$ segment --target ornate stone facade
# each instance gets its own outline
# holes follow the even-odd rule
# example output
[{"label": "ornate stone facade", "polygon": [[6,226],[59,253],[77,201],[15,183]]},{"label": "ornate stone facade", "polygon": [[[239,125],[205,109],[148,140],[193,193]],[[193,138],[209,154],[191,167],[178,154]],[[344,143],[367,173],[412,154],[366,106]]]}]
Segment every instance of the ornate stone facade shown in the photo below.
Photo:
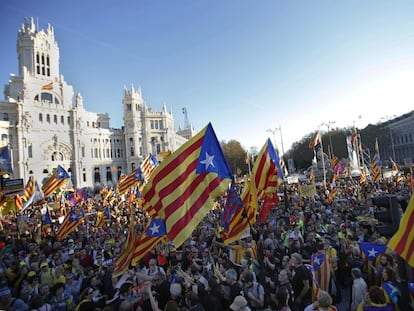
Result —
[{"label": "ornate stone facade", "polygon": [[[10,76],[9,82],[4,88],[5,100],[0,102],[0,146],[9,145],[13,164],[13,178],[22,178],[26,181],[31,174],[40,182],[46,177],[60,164],[70,173],[73,185],[77,187],[96,187],[116,184],[121,173],[127,174],[137,167],[149,152],[159,157],[160,153],[169,150],[174,151],[188,139],[188,130],[186,138],[175,131],[173,113],[167,111],[165,104],[161,112],[154,112],[143,100],[141,89],[124,89],[124,96],[122,102],[124,114],[124,126],[120,129],[110,127],[110,119],[107,113],[103,114],[85,110],[83,99],[80,93],[75,95],[73,87],[66,82],[59,69],[59,50],[54,34],[54,29],[49,24],[46,30],[36,28],[33,19],[25,21],[18,32],[17,47],[19,74]],[[192,127],[189,132],[191,137],[193,133]]]}]

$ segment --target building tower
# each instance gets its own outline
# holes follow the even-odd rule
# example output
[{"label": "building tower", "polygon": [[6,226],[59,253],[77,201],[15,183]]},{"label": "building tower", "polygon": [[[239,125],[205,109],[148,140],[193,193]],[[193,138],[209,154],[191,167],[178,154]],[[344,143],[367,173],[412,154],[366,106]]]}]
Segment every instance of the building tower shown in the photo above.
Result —
[{"label": "building tower", "polygon": [[136,91],[133,85],[129,91],[125,86],[124,88],[122,104],[123,102],[123,118],[125,126],[124,128],[126,149],[126,162],[127,174],[139,166],[143,155],[147,151],[143,147],[143,142],[145,131],[143,131],[142,116],[142,112],[144,108],[144,101],[142,97],[142,92],[140,87]]}]

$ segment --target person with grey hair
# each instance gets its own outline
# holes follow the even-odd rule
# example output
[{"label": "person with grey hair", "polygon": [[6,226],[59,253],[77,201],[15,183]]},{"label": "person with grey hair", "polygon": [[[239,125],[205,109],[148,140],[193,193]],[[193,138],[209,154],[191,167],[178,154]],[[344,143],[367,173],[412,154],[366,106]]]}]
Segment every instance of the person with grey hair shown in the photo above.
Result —
[{"label": "person with grey hair", "polygon": [[368,288],[366,283],[362,276],[361,270],[358,268],[352,268],[351,273],[351,274],[353,281],[352,290],[351,311],[356,311],[359,304],[364,301]]},{"label": "person with grey hair", "polygon": [[317,295],[317,300],[305,308],[304,311],[316,311],[314,310],[323,311],[335,311],[339,310],[331,303],[333,302],[332,298],[327,291],[320,290]]}]

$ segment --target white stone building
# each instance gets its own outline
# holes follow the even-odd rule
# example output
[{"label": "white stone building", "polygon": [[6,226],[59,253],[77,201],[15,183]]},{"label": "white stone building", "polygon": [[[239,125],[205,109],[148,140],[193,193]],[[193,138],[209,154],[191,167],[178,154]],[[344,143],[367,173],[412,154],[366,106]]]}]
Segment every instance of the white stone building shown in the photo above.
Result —
[{"label": "white stone building", "polygon": [[17,43],[18,65],[18,75],[11,75],[8,83],[4,89],[4,101],[0,101],[0,146],[9,145],[13,169],[12,178],[22,178],[26,181],[31,174],[39,183],[52,172],[59,164],[68,171],[75,187],[96,187],[115,184],[121,172],[127,174],[137,167],[149,152],[159,157],[160,153],[168,150],[174,151],[194,134],[192,126],[183,131],[175,132],[173,114],[164,107],[160,112],[153,111],[143,100],[141,89],[124,89],[123,98],[124,126],[120,129],[111,128],[109,115],[86,111],[80,94],[75,95],[73,87],[66,82],[59,69],[59,50],[54,34],[54,30],[49,24],[46,30],[36,28],[33,19],[23,24],[18,33]]}]

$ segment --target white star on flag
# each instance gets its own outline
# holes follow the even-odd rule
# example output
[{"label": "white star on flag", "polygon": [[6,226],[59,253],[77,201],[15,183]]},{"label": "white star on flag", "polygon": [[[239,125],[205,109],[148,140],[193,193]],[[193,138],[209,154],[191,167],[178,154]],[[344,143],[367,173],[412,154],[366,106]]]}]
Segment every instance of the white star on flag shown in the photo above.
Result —
[{"label": "white star on flag", "polygon": [[372,259],[377,257],[376,254],[378,253],[373,247],[372,249],[368,251],[369,256],[368,254],[368,256]]},{"label": "white star on flag", "polygon": [[200,162],[200,163],[205,164],[205,169],[207,170],[210,165],[214,167],[215,167],[213,162],[214,156],[215,155],[209,155],[206,151],[206,159],[201,161]]},{"label": "white star on flag", "polygon": [[318,256],[315,256],[314,263],[319,266],[321,264],[320,260]]},{"label": "white star on flag", "polygon": [[153,235],[160,232],[159,231],[160,226],[155,223],[154,223],[152,227],[149,228],[150,231],[151,229],[152,234],[150,235]]},{"label": "white star on flag", "polygon": [[0,158],[0,164],[5,164],[6,163],[6,159],[2,158]]},{"label": "white star on flag", "polygon": [[205,267],[207,271],[211,271],[212,267],[212,264],[209,262],[208,262]]}]

